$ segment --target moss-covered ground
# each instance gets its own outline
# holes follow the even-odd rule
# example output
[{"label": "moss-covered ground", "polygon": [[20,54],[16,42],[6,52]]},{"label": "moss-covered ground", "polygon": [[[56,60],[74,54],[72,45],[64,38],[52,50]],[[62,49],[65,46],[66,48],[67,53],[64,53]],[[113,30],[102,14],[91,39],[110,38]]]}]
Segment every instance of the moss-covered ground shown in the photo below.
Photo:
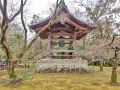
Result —
[{"label": "moss-covered ground", "polygon": [[[109,67],[104,67],[104,71],[102,72],[99,71],[99,67],[95,67],[94,78],[93,80],[93,75],[91,74],[64,74],[58,73],[60,74],[56,73],[36,73],[27,77],[30,77],[26,80],[24,80],[21,82],[16,83],[12,85],[5,85],[2,81],[2,79],[6,77],[6,71],[0,71],[0,75],[1,79],[0,84],[0,90],[120,90],[120,88],[119,84],[117,85],[111,85],[110,83],[111,73],[111,69],[113,68]],[[120,82],[120,67],[118,67],[117,74],[118,76],[117,81]],[[92,69],[91,65],[90,68]]]}]

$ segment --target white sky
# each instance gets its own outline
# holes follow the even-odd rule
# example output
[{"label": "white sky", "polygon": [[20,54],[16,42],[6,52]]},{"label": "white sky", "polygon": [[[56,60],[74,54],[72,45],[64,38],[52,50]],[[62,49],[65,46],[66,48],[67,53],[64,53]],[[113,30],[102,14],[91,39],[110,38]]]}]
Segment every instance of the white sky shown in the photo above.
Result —
[{"label": "white sky", "polygon": [[41,1],[35,0],[31,0],[31,8],[29,9],[31,9],[33,13],[37,14],[41,12],[41,11],[46,9],[50,1],[51,2],[55,2],[57,0],[39,0]]},{"label": "white sky", "polygon": [[[50,4],[53,3],[55,4],[56,2],[56,0],[38,0],[40,1],[36,0],[31,0],[31,2],[30,11],[34,14],[42,14],[40,13],[44,10],[48,10]],[[74,1],[72,0],[63,0],[65,1],[65,4],[67,4],[68,7],[68,2],[70,1]],[[60,1],[61,0],[59,0],[59,1]],[[74,6],[75,6],[75,5],[74,4]]]},{"label": "white sky", "polygon": [[[50,3],[54,3],[55,5],[56,0],[27,0],[32,3],[30,5],[29,7],[31,14],[32,17],[33,15],[32,14],[42,14],[40,13],[44,10],[48,10]],[[70,10],[71,7],[73,7],[71,8],[75,7],[75,5],[71,6],[69,8],[68,2],[70,1],[74,1],[72,0],[63,0],[65,1],[65,5],[66,3]],[[84,0],[85,3],[87,0]],[[95,0],[90,0],[93,1]],[[119,2],[120,0],[117,1]],[[82,9],[84,8],[80,8]],[[84,10],[82,10],[82,11],[83,11]]]}]

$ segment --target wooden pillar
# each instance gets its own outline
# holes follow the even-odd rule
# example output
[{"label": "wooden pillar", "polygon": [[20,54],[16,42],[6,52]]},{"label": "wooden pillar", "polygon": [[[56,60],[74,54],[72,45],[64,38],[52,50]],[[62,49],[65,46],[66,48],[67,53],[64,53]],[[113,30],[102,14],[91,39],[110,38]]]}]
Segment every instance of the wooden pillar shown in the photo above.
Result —
[{"label": "wooden pillar", "polygon": [[48,40],[47,44],[48,42],[47,51],[49,54],[48,58],[50,58],[49,55],[50,57],[51,45],[51,33],[49,32],[48,36]]},{"label": "wooden pillar", "polygon": [[76,32],[74,32],[74,46],[75,54],[74,52],[75,56],[75,60],[77,57],[77,43],[76,36]]}]

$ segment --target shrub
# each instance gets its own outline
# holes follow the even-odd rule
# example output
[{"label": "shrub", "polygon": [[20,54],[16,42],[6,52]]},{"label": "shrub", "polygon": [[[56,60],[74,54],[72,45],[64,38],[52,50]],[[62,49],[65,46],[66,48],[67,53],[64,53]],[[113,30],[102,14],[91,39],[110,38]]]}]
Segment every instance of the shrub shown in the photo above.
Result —
[{"label": "shrub", "polygon": [[106,62],[105,66],[110,67],[112,66],[112,64],[110,60],[106,60]]}]

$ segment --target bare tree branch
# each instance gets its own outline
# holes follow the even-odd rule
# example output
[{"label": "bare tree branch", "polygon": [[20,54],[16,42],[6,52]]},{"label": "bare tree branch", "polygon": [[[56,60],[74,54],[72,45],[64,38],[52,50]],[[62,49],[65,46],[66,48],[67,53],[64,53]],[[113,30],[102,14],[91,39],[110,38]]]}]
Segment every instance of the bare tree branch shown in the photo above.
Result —
[{"label": "bare tree branch", "polygon": [[55,9],[53,14],[49,22],[45,27],[40,30],[39,31],[29,44],[26,48],[27,49],[25,49],[21,51],[19,56],[17,57],[20,58],[24,55],[24,54],[31,46],[38,37],[39,37],[40,33],[47,29],[52,23],[52,21],[54,18],[56,13],[59,6],[63,0],[59,0],[61,1],[57,0],[56,3]]},{"label": "bare tree branch", "polygon": [[21,19],[22,23],[25,33],[24,32],[25,36],[25,40],[23,45],[23,49],[25,49],[27,41],[27,29],[25,25],[25,23],[23,17],[23,9],[25,2],[23,5],[23,0],[21,0]]},{"label": "bare tree branch", "polygon": [[3,8],[1,0],[0,1],[0,9],[3,15],[4,9],[5,8]]},{"label": "bare tree branch", "polygon": [[25,0],[22,5],[24,5],[22,6],[20,4],[20,6],[17,12],[9,19],[9,23],[14,20],[15,17],[19,14],[20,14],[21,10],[21,8],[27,3],[27,0]]}]

